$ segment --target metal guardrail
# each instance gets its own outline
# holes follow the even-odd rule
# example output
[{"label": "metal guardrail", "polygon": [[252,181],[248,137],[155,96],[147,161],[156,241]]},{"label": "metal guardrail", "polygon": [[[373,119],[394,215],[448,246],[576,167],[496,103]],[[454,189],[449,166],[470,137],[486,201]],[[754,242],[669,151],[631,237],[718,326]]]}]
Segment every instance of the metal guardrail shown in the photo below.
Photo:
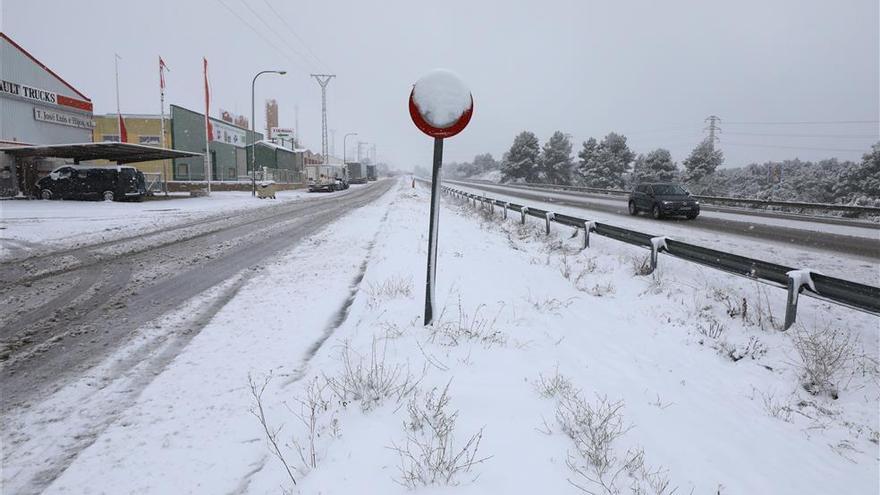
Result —
[{"label": "metal guardrail", "polygon": [[[850,213],[880,215],[880,207],[834,204],[752,199],[744,198],[698,195],[692,195],[693,198],[709,203],[727,205],[746,205],[762,207],[774,207],[835,212],[845,212]],[[552,189],[603,194],[617,196],[628,196],[631,191],[618,189],[605,189],[580,186],[549,184],[545,183],[511,184],[503,184],[487,181],[474,181],[493,185],[534,189]]]},{"label": "metal guardrail", "polygon": [[786,289],[788,293],[784,326],[786,330],[795,322],[798,297],[801,292],[813,297],[876,315],[880,315],[880,288],[875,287],[746,257],[607,224],[504,201],[451,188],[443,185],[441,191],[452,196],[490,205],[493,210],[497,206],[503,208],[503,218],[508,218],[508,210],[519,212],[524,225],[527,215],[544,220],[549,235],[551,222],[569,226],[584,230],[584,248],[589,247],[590,234],[595,234],[651,250],[649,274],[656,268],[660,253]]}]

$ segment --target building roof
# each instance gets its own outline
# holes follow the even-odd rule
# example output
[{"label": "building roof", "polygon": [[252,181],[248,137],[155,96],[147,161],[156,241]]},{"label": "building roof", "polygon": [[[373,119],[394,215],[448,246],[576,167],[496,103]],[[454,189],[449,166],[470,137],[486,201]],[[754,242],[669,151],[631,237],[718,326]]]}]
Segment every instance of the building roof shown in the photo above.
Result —
[{"label": "building roof", "polygon": [[78,90],[37,59],[26,50],[10,38],[4,33],[0,31],[0,39],[3,39],[7,41],[14,47],[27,57],[31,59],[34,63],[44,70],[86,101],[91,102],[91,99]]},{"label": "building roof", "polygon": [[26,157],[31,158],[59,158],[83,161],[104,159],[122,164],[164,159],[183,158],[203,155],[199,153],[169,149],[130,143],[106,142],[91,143],[64,144],[50,145],[18,146],[0,148],[0,152],[6,153],[18,158]]}]

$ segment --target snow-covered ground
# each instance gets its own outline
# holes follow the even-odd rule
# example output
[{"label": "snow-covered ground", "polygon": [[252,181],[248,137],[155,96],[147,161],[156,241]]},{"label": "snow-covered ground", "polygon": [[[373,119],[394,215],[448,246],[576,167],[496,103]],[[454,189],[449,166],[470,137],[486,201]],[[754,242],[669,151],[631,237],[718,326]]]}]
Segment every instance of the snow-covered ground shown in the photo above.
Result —
[{"label": "snow-covered ground", "polygon": [[[549,238],[536,221],[525,228],[447,200],[441,210],[437,293],[441,316],[433,327],[421,326],[428,192],[403,181],[380,201],[347,216],[256,274],[228,284],[240,284],[235,295],[165,368],[144,370],[146,377],[114,375],[113,361],[125,358],[125,352],[4,424],[4,486],[13,494],[74,436],[89,438],[88,444],[49,488],[47,493],[403,493],[434,473],[456,489],[420,488],[420,493],[582,493],[575,483],[594,493],[609,493],[597,481],[625,493],[638,485],[650,493],[847,493],[877,493],[880,389],[878,318],[802,297],[796,327],[785,333],[777,329],[785,292],[663,256],[654,276],[633,275],[646,251],[596,236],[584,252],[570,229],[556,227]],[[844,365],[818,395],[805,391],[800,348],[832,330],[840,330],[835,349],[844,349]],[[218,295],[208,294],[132,336],[132,347],[188,330],[191,315]],[[449,469],[424,469],[420,447],[445,447]],[[266,420],[284,463],[267,440],[249,381],[255,384]],[[148,383],[140,394],[130,391],[138,378]],[[434,435],[431,425],[451,435]],[[590,448],[572,438],[592,440]]]},{"label": "snow-covered ground", "polygon": [[[230,216],[249,209],[272,206],[281,203],[323,197],[327,195],[311,195],[304,189],[278,192],[275,200],[260,200],[253,198],[250,192],[236,191],[213,192],[211,196],[194,198],[181,194],[172,194],[167,200],[162,197],[141,202],[49,201],[44,200],[26,201],[0,201],[0,259],[25,252],[39,245],[54,248],[68,247],[105,241],[122,237],[153,232],[177,223],[202,219],[220,214]],[[330,194],[347,194],[346,190]]]},{"label": "snow-covered ground", "polygon": [[[683,241],[715,249],[797,268],[809,268],[824,274],[875,286],[880,285],[880,267],[875,260],[824,251],[797,244],[759,240],[734,234],[727,234],[700,229],[697,225],[672,222],[659,222],[646,216],[632,216],[612,215],[604,212],[591,210],[587,207],[571,207],[552,202],[535,201],[497,192],[490,192],[456,183],[452,187],[476,194],[580,217],[588,215],[589,219]],[[744,222],[760,223],[775,222],[769,224],[794,228],[803,228],[804,222],[710,212],[700,212],[704,216],[717,216]],[[809,229],[825,229],[829,232],[847,231],[841,235],[856,235],[876,239],[880,248],[880,238],[876,229],[864,229],[853,227],[816,224]],[[611,200],[589,198],[589,201],[606,201],[624,208],[623,203]],[[548,192],[547,197],[565,199],[567,195]],[[821,235],[821,230],[815,235]]]}]

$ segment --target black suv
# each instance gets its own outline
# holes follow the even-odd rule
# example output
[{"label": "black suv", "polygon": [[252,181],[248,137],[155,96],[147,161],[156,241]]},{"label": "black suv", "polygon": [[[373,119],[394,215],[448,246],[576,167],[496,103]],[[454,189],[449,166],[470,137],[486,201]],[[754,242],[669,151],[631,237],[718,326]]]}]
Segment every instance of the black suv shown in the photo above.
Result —
[{"label": "black suv", "polygon": [[131,200],[140,201],[146,193],[146,184],[144,174],[132,166],[93,167],[74,165],[64,165],[52,171],[49,175],[38,180],[36,184],[42,199],[93,199],[109,201]]},{"label": "black suv", "polygon": [[628,210],[631,215],[636,215],[641,211],[650,212],[653,218],[657,219],[667,216],[685,216],[689,219],[694,219],[700,214],[700,204],[680,185],[672,183],[644,183],[636,186],[629,197]]}]

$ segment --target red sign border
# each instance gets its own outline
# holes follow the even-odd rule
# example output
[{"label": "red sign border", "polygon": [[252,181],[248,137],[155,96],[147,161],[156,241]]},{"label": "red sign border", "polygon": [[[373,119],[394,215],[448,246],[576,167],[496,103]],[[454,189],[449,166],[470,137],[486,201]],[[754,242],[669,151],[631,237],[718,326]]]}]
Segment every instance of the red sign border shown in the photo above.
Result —
[{"label": "red sign border", "polygon": [[414,100],[414,86],[409,99],[409,112],[412,119],[417,128],[429,136],[436,138],[446,138],[454,136],[461,132],[468,124],[473,114],[474,102],[472,94],[470,95],[471,101],[470,105],[454,124],[448,127],[444,128],[435,127],[428,123],[421,114]]}]

